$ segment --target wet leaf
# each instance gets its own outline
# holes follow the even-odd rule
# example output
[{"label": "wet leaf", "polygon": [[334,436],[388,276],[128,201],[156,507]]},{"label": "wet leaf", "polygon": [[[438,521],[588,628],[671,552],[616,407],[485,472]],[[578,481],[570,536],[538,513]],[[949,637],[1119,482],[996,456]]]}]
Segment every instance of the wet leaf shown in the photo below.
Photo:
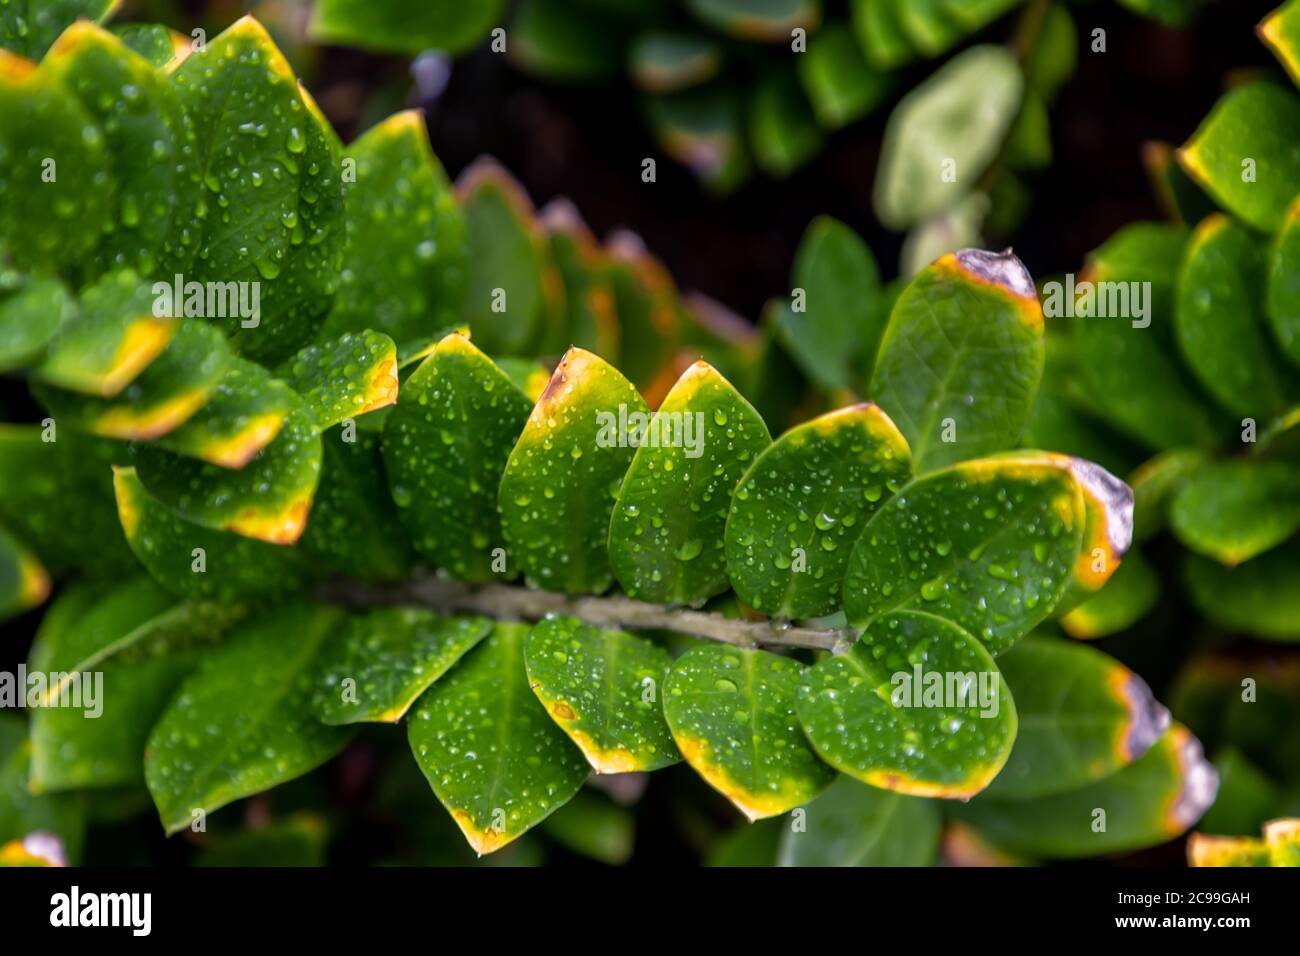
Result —
[{"label": "wet leaf", "polygon": [[518,182],[494,162],[478,162],[457,179],[456,190],[465,216],[468,250],[467,276],[460,320],[469,325],[476,343],[489,354],[523,354],[529,349],[542,327],[544,306],[544,267],[542,238],[537,227],[532,203]]},{"label": "wet leaf", "polygon": [[818,755],[838,770],[872,786],[914,796],[966,799],[983,790],[1004,766],[1016,737],[1018,711],[990,655],[975,638],[947,620],[913,610],[877,616],[850,650],[824,659],[804,673],[798,688],[798,718]]},{"label": "wet leaf", "polygon": [[1286,357],[1294,364],[1300,364],[1300,202],[1293,202],[1274,240],[1269,253],[1264,309],[1276,339]]},{"label": "wet leaf", "polygon": [[325,43],[360,47],[381,52],[399,52],[414,55],[428,49],[444,50],[450,53],[462,52],[477,44],[500,19],[505,6],[504,0],[485,0],[471,4],[456,0],[428,0],[415,8],[400,0],[322,0],[315,8],[309,31],[314,38]]},{"label": "wet leaf", "polygon": [[161,354],[125,387],[111,397],[81,394],[36,382],[32,384],[32,392],[57,421],[102,437],[151,442],[178,428],[191,418],[211,397],[229,366],[231,356],[225,339],[216,328],[198,320],[182,320]]},{"label": "wet leaf", "polygon": [[[1023,73],[1013,54],[1004,47],[980,45],[960,53],[906,95],[895,108],[887,123],[872,201],[878,218],[889,228],[899,231],[950,206],[974,185],[993,160],[1019,110],[1023,89]],[[916,5],[909,2],[895,8],[902,14]]]},{"label": "wet leaf", "polygon": [[499,488],[501,524],[512,557],[529,580],[544,588],[572,593],[601,593],[612,583],[607,544],[610,518],[621,483],[635,453],[634,436],[649,414],[645,402],[620,372],[593,354],[574,347],[567,352],[534,408],[508,460]]},{"label": "wet leaf", "polygon": [[1006,765],[987,791],[988,798],[1003,800],[1031,799],[1069,791],[1105,778],[1140,758],[1169,728],[1170,713],[1156,701],[1146,683],[1129,669],[1094,648],[1058,639],[1032,635],[997,660],[1006,684],[1014,696],[1020,729]]},{"label": "wet leaf", "polygon": [[324,723],[334,725],[364,722],[398,723],[419,697],[492,630],[492,623],[484,618],[464,616],[445,617],[423,608],[381,608],[350,619],[322,651],[313,705],[314,712]]},{"label": "wet leaf", "polygon": [[299,543],[313,563],[363,581],[393,581],[408,577],[416,558],[403,529],[385,477],[379,435],[358,429],[352,441],[346,440],[341,426],[323,433],[321,473],[306,529]]},{"label": "wet leaf", "polygon": [[327,338],[370,330],[388,335],[399,344],[431,337],[435,331],[457,324],[467,265],[465,222],[443,168],[432,152],[421,113],[407,110],[386,118],[346,148],[344,158],[355,162],[355,178],[344,182],[346,233],[337,299],[322,331]]},{"label": "wet leaf", "polygon": [[664,712],[676,743],[689,765],[751,820],[778,815],[811,800],[834,780],[834,772],[818,760],[804,738],[795,714],[796,689],[805,668],[796,661],[758,650],[713,644],[688,651],[673,664],[663,690]]},{"label": "wet leaf", "polygon": [[25,367],[39,360],[45,348],[55,337],[59,329],[76,315],[76,305],[62,284],[56,280],[28,277],[22,277],[11,286],[5,287],[0,298],[0,371],[9,371]]},{"label": "wet leaf", "polygon": [[774,314],[781,343],[804,373],[827,392],[852,387],[857,377],[868,370],[888,314],[877,306],[882,297],[878,267],[867,245],[845,224],[825,216],[815,219],[802,237],[793,273],[794,297],[790,302],[781,301]]},{"label": "wet leaf", "polygon": [[488,638],[421,697],[408,722],[410,746],[433,791],[478,854],[491,853],[514,840],[559,808],[575,795],[590,771],[579,750],[573,746],[530,691],[524,663],[524,644],[529,628],[525,624],[499,623]]},{"label": "wet leaf", "polygon": [[1200,743],[1181,724],[1175,724],[1138,761],[1097,782],[1061,793],[1029,800],[1004,801],[987,794],[966,805],[953,805],[952,812],[998,845],[1027,855],[1060,858],[1091,857],[1156,845],[1176,838],[1196,823],[1214,799],[1217,787],[1215,772],[1202,753]]},{"label": "wet leaf", "polygon": [[1206,391],[1228,410],[1238,415],[1266,419],[1286,406],[1289,374],[1274,358],[1276,348],[1264,324],[1262,289],[1265,283],[1265,253],[1254,234],[1244,226],[1218,213],[1200,223],[1186,249],[1177,289],[1176,326],[1182,354]]},{"label": "wet leaf", "polygon": [[206,404],[183,424],[160,439],[159,447],[178,454],[192,457],[228,469],[242,469],[278,436],[291,412],[303,408],[301,400],[284,382],[274,378],[261,365],[232,357],[224,374]]},{"label": "wet leaf", "polygon": [[8,50],[34,61],[40,60],[62,32],[79,19],[98,21],[107,18],[119,4],[114,0],[41,0],[41,3],[12,3],[0,8],[0,49]]},{"label": "wet leaf", "polygon": [[190,39],[160,24],[144,23],[129,23],[112,25],[111,32],[129,48],[144,58],[156,69],[162,70],[174,60],[185,57],[190,51]]},{"label": "wet leaf", "polygon": [[316,428],[323,429],[397,403],[398,389],[397,347],[388,335],[368,330],[355,333],[349,332],[334,340],[305,347],[284,364],[283,372],[286,382],[306,400]]},{"label": "wet leaf", "polygon": [[200,602],[179,602],[148,578],[138,577],[110,587],[78,586],[61,594],[43,620],[28,659],[29,673],[60,674],[64,679],[48,685],[44,703],[58,701],[60,706],[40,706],[31,712],[32,757],[30,787],[35,792],[142,785],[145,742],[178,685],[219,637],[243,615],[243,608]]},{"label": "wet leaf", "polygon": [[178,324],[174,319],[155,317],[152,311],[153,300],[146,285],[134,272],[125,271],[106,276],[83,291],[79,304],[65,303],[56,314],[63,320],[48,327],[54,333],[43,361],[32,372],[35,381],[95,396],[114,397],[138,377],[166,348],[177,332]]},{"label": "wet leaf", "polygon": [[[0,242],[12,267],[26,271],[72,274],[93,253],[111,219],[113,192],[109,156],[104,134],[65,89],[44,71],[18,56],[0,51],[0,171]],[[14,24],[4,22],[17,12],[10,3],[0,13],[0,31]]]},{"label": "wet leaf", "polygon": [[510,453],[529,417],[529,401],[499,368],[464,336],[453,333],[444,339],[406,382],[401,401],[386,423],[383,441],[384,461],[399,517],[417,550],[458,579],[482,582],[518,569],[498,562],[498,550],[504,546],[496,493]]},{"label": "wet leaf", "polygon": [[841,585],[852,549],[868,520],[911,477],[907,444],[887,416],[876,405],[861,404],[832,412],[789,430],[753,461],[736,490],[726,528],[727,567],[738,597],[755,610],[779,619],[814,617],[837,609],[841,602]]},{"label": "wet leaf", "polygon": [[151,576],[169,591],[190,598],[228,601],[243,598],[262,598],[286,593],[301,585],[308,574],[298,551],[236,534],[209,529],[182,518],[151,495],[137,477],[134,467],[115,467],[114,480],[121,528],[132,551]]},{"label": "wet leaf", "polygon": [[[171,278],[173,268],[189,258],[182,241],[198,215],[203,196],[193,185],[199,169],[194,165],[196,142],[193,125],[169,79],[111,33],[86,21],[78,21],[60,36],[41,65],[41,71],[66,90],[102,132],[110,178],[114,185],[110,224],[93,259],[95,272],[132,267],[147,276]],[[104,90],[118,90],[120,95],[104,97]]]},{"label": "wet leaf", "polygon": [[315,687],[313,677],[321,652],[343,617],[339,610],[304,604],[288,604],[268,611],[242,625],[221,647],[205,655],[197,671],[185,680],[150,735],[145,752],[145,777],[165,829],[169,835],[191,826],[196,810],[208,814],[231,802],[271,788],[316,768],[339,752],[351,735],[351,729],[320,724],[311,714],[310,703]]},{"label": "wet leaf", "polygon": [[1080,487],[1071,473],[1071,460],[1031,453],[1021,457],[998,457],[959,464],[913,482],[888,501],[866,524],[851,557],[844,583],[844,605],[850,624],[861,629],[880,616],[898,610],[921,610],[954,622],[999,655],[1050,614],[1062,596],[1080,559],[1086,517]]},{"label": "wet leaf", "polygon": [[199,214],[188,237],[190,258],[183,271],[187,282],[248,283],[238,289],[243,306],[257,304],[257,316],[233,314],[254,309],[225,309],[225,316],[206,314],[230,333],[237,348],[248,357],[271,362],[281,360],[308,342],[329,309],[337,283],[344,235],[340,153],[337,139],[314,103],[298,85],[287,62],[260,24],[247,15],[188,57],[171,76],[179,97],[194,124],[197,141],[195,170],[202,170]]},{"label": "wet leaf", "polygon": [[[1177,153],[1184,170],[1224,208],[1253,227],[1272,234],[1281,224],[1300,178],[1300,158],[1293,146],[1300,134],[1300,100],[1294,92],[1265,80],[1236,87],[1222,97],[1188,142]],[[1246,176],[1248,162],[1251,175]]]},{"label": "wet leaf", "polygon": [[600,629],[571,617],[545,619],[530,630],[524,649],[529,684],[552,718],[577,746],[597,773],[624,773],[657,770],[681,760],[664,718],[661,703],[665,678],[672,663],[669,653],[644,638],[616,630]]},{"label": "wet leaf", "polygon": [[653,602],[687,604],[700,602],[729,588],[723,537],[733,492],[749,464],[771,441],[765,426],[752,406],[712,367],[700,360],[685,372],[657,410],[622,482],[609,528],[609,555],[614,574],[630,596]]},{"label": "wet leaf", "polygon": [[964,250],[940,259],[913,279],[896,302],[879,348],[871,391],[882,407],[897,421],[910,446],[918,474],[958,461],[1013,447],[1029,419],[1044,366],[1043,317],[1031,277],[1014,254]]},{"label": "wet leaf", "polygon": [[818,867],[925,866],[933,865],[938,847],[941,818],[933,802],[867,786],[847,776],[841,776],[833,785],[806,807],[807,817],[801,830],[783,828],[777,865]]},{"label": "wet leaf", "polygon": [[231,469],[148,445],[138,446],[135,457],[139,480],[153,497],[185,519],[212,530],[230,532],[274,544],[291,545],[303,534],[320,475],[322,454],[321,439],[312,426],[307,409],[297,401],[274,440],[255,455],[242,469]]}]

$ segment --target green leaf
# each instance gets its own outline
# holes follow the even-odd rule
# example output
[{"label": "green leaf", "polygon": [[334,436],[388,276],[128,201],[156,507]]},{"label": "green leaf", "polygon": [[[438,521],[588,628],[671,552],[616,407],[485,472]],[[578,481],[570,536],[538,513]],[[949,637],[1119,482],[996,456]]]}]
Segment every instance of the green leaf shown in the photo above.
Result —
[{"label": "green leaf", "polygon": [[64,390],[37,382],[32,385],[33,393],[58,421],[102,437],[151,442],[182,426],[209,400],[230,364],[229,348],[222,334],[214,327],[198,320],[182,320],[161,354],[122,390],[111,397],[94,396]]},{"label": "green leaf", "polygon": [[346,231],[337,298],[322,331],[326,338],[369,330],[385,333],[400,345],[432,336],[436,331],[457,324],[468,262],[465,221],[443,168],[431,150],[422,114],[405,110],[384,120],[353,142],[344,152],[344,159],[355,162],[355,177],[344,182]]},{"label": "green leaf", "polygon": [[116,36],[130,49],[144,58],[156,69],[161,70],[168,66],[177,56],[189,54],[189,38],[174,32],[164,25],[148,23],[130,23],[111,26],[111,32]]},{"label": "green leaf", "polygon": [[1300,202],[1293,202],[1273,242],[1269,255],[1264,308],[1277,342],[1285,355],[1294,364],[1300,364]]},{"label": "green leaf", "polygon": [[1188,26],[1208,0],[1118,0],[1119,3],[1133,11],[1171,27],[1179,27]]},{"label": "green leaf", "polygon": [[797,686],[805,668],[796,661],[755,649],[713,644],[692,649],[674,662],[663,690],[664,713],[675,741],[686,761],[715,789],[724,795],[751,820],[781,814],[812,799],[833,781],[835,772],[819,761],[804,739],[795,711]]},{"label": "green leaf", "polygon": [[810,39],[806,53],[798,59],[799,74],[805,91],[810,99],[818,122],[828,129],[838,129],[865,116],[882,103],[893,90],[893,80],[868,64],[849,27],[846,23],[833,22],[828,24]]},{"label": "green leaf", "polygon": [[1179,279],[1176,312],[1176,328],[1183,355],[1205,389],[1223,406],[1238,415],[1266,419],[1286,406],[1289,374],[1274,361],[1275,348],[1264,325],[1262,288],[1265,282],[1265,253],[1250,230],[1223,215],[1215,213],[1200,224],[1187,247]]},{"label": "green leaf", "polygon": [[717,74],[721,63],[721,52],[716,42],[705,36],[686,33],[653,31],[642,34],[634,41],[629,51],[629,69],[634,83],[642,90],[657,93],[676,92],[710,80]]},{"label": "green leaf", "polygon": [[1188,866],[1193,867],[1266,867],[1270,865],[1269,849],[1265,841],[1254,838],[1209,836],[1199,833],[1191,833],[1187,845]]},{"label": "green leaf", "polygon": [[[1069,7],[1065,2],[1053,2],[1045,13],[1038,39],[1026,62],[1026,81],[1029,88],[1035,91],[1050,104],[1075,71],[1078,59],[1078,32]],[[984,6],[994,5],[1006,8],[1019,4],[1023,0],[989,0]],[[965,0],[953,0],[955,4]]]},{"label": "green leaf", "polygon": [[1173,500],[1170,510],[1170,522],[1175,533],[1187,547],[1227,565],[1236,565],[1279,545],[1300,529],[1300,466],[1280,461],[1232,460],[1207,464],[1187,478]]},{"label": "green leaf", "polygon": [[303,584],[307,572],[297,551],[241,535],[209,529],[183,519],[147,492],[133,468],[114,467],[114,482],[121,528],[132,551],[151,576],[171,592],[193,598],[230,601],[241,597],[256,598],[285,594]]},{"label": "green leaf", "polygon": [[650,96],[646,105],[648,119],[658,147],[668,156],[685,166],[715,195],[725,195],[735,190],[749,177],[751,162],[743,141],[740,99],[735,89],[722,82],[714,82],[670,94]]},{"label": "green leaf", "polygon": [[748,105],[748,121],[750,140],[756,165],[768,175],[779,178],[787,176],[808,162],[822,147],[824,139],[800,84],[796,70],[792,68],[766,71],[751,94]]},{"label": "green leaf", "polygon": [[314,675],[322,649],[343,617],[338,610],[304,604],[287,604],[274,609],[242,625],[221,647],[205,655],[199,669],[185,680],[148,739],[144,776],[168,835],[191,826],[196,810],[208,814],[227,804],[291,780],[321,765],[340,751],[351,737],[351,728],[329,727],[312,717],[310,705],[315,688]]},{"label": "green leaf", "polygon": [[383,441],[384,461],[399,517],[418,551],[459,580],[482,582],[494,579],[495,551],[504,546],[496,492],[514,444],[529,418],[529,402],[500,368],[460,334],[446,336],[405,383],[401,401],[386,422]]},{"label": "green leaf", "polygon": [[1020,108],[1024,77],[1014,56],[1004,47],[985,45],[970,48],[954,57],[900,100],[887,123],[873,195],[877,218],[890,229],[901,230],[952,205],[974,185],[993,160]]},{"label": "green leaf", "polygon": [[284,364],[286,382],[306,400],[316,428],[322,429],[396,403],[399,389],[396,345],[388,335],[367,330],[356,333],[345,333],[338,339],[305,347]]},{"label": "green leaf", "polygon": [[350,441],[342,425],[323,434],[321,475],[307,526],[300,543],[313,562],[341,574],[365,581],[394,581],[408,577],[416,558],[401,524],[385,475],[379,435],[358,430]]},{"label": "green leaf", "polygon": [[1280,805],[1280,795],[1277,787],[1264,772],[1254,765],[1235,747],[1227,746],[1219,749],[1213,762],[1221,783],[1215,802],[1200,822],[1199,830],[1205,833],[1227,835],[1253,835],[1258,833]]},{"label": "green leaf", "polygon": [[777,42],[789,40],[793,29],[802,28],[810,32],[821,23],[821,0],[686,0],[686,7],[701,21],[736,39],[757,42]]},{"label": "green leaf", "polygon": [[305,811],[272,822],[259,828],[213,835],[194,858],[192,865],[198,867],[320,867],[326,865],[326,848],[328,833],[323,818]]},{"label": "green leaf", "polygon": [[552,617],[532,627],[524,647],[529,684],[554,721],[578,746],[596,773],[622,773],[657,770],[681,760],[663,715],[659,700],[672,659],[666,651],[646,639],[616,630],[600,629],[573,618]]},{"label": "green leaf", "polygon": [[1289,0],[1276,9],[1260,22],[1256,29],[1257,34],[1272,51],[1296,83],[1300,85],[1300,5],[1293,0]]},{"label": "green leaf", "polygon": [[895,4],[896,15],[901,31],[913,48],[927,58],[933,58],[952,48],[962,37],[962,31],[943,9],[946,0],[906,0]]},{"label": "green leaf", "polygon": [[274,378],[261,365],[233,357],[207,403],[183,424],[163,437],[158,443],[161,448],[228,469],[242,469],[278,436],[293,411],[303,409],[302,400],[283,382]]},{"label": "green leaf", "polygon": [[1300,819],[1291,818],[1271,821],[1264,826],[1265,839],[1269,849],[1269,865],[1275,867],[1300,867]]},{"label": "green leaf", "polygon": [[648,252],[642,240],[632,233],[621,231],[611,236],[606,245],[609,261],[607,276],[614,294],[614,308],[619,327],[619,353],[622,358],[621,370],[643,393],[648,403],[657,406],[666,395],[679,374],[678,353],[683,308],[675,283],[663,263]]},{"label": "green leaf", "polygon": [[1217,210],[1215,204],[1189,176],[1178,162],[1174,147],[1163,141],[1148,141],[1143,144],[1142,161],[1167,217],[1178,225],[1195,225]]},{"label": "green leaf", "polygon": [[1014,696],[1020,729],[1006,766],[987,791],[989,799],[1024,800],[1062,793],[1101,780],[1142,757],[1169,728],[1170,713],[1156,701],[1146,683],[1130,670],[1092,647],[1059,639],[1031,636],[998,659],[1004,680]]},{"label": "green leaf", "polygon": [[467,655],[463,661],[422,696],[408,722],[410,746],[435,795],[451,815],[472,847],[481,855],[498,850],[550,815],[576,794],[588,774],[588,765],[530,691],[524,663],[524,646],[529,626],[501,622],[484,642]]},{"label": "green leaf", "polygon": [[[67,428],[60,432],[34,425],[0,425],[0,519],[34,549],[41,561],[56,575],[76,569],[95,577],[115,576],[136,564],[121,532],[114,496],[111,465],[123,456],[122,446],[81,435]],[[74,507],[76,519],[69,518]]]},{"label": "green leaf", "polygon": [[314,712],[326,724],[336,725],[369,722],[398,723],[417,699],[493,629],[486,618],[462,616],[444,617],[426,609],[397,607],[374,610],[349,620],[335,639],[331,640],[322,653],[313,705]]},{"label": "green leaf", "polygon": [[876,405],[862,404],[831,412],[789,430],[755,459],[737,487],[726,526],[726,563],[736,593],[747,605],[773,618],[807,618],[829,613],[840,606],[842,581],[852,548],[870,518],[911,477],[907,444],[887,416]]},{"label": "green leaf", "polygon": [[1155,607],[1160,595],[1160,583],[1155,571],[1139,551],[1128,552],[1110,578],[1098,592],[1070,610],[1060,618],[1061,627],[1073,638],[1088,640],[1108,636],[1130,628],[1149,613]]},{"label": "green leaf", "polygon": [[611,514],[624,476],[635,453],[635,435],[650,416],[645,402],[621,373],[592,353],[571,347],[555,371],[510,454],[498,489],[502,530],[513,558],[529,580],[546,589],[582,594],[603,592],[612,581],[607,545]]},{"label": "green leaf", "polygon": [[59,324],[51,323],[50,329],[54,334],[44,359],[33,371],[33,380],[94,396],[113,397],[134,381],[166,348],[177,332],[178,324],[175,319],[155,317],[152,312],[152,298],[147,287],[135,272],[125,271],[106,276],[83,291],[78,308],[69,302],[58,312],[62,317]]},{"label": "green leaf", "polygon": [[43,603],[51,590],[51,581],[48,573],[37,557],[7,531],[0,526],[0,620],[13,616]]},{"label": "green leaf", "polygon": [[293,545],[303,534],[320,475],[322,454],[321,439],[312,426],[307,410],[298,402],[274,440],[254,456],[245,467],[235,470],[173,453],[148,444],[137,447],[135,458],[139,479],[153,497],[185,519],[212,530],[226,531],[273,544]]},{"label": "green leaf", "polygon": [[230,332],[237,348],[249,357],[274,363],[308,342],[329,309],[338,279],[344,233],[340,154],[336,137],[306,92],[300,89],[287,62],[260,24],[247,15],[186,59],[171,76],[183,106],[193,120],[197,137],[196,164],[206,193],[189,237],[192,259],[184,270],[185,282],[257,282],[259,317],[232,315],[214,318]]},{"label": "green leaf", "polygon": [[1191,602],[1206,618],[1224,627],[1241,630],[1265,639],[1288,642],[1300,641],[1300,590],[1295,587],[1296,574],[1300,574],[1300,539],[1295,539],[1234,567],[1225,567],[1216,561],[1197,555],[1188,555],[1184,576]]},{"label": "green leaf", "polygon": [[39,706],[31,714],[32,759],[30,787],[33,792],[142,785],[145,742],[176,688],[217,638],[243,615],[243,608],[198,602],[179,603],[148,578],[140,577],[109,588],[81,586],[62,594],[44,618],[28,660],[28,672],[64,676],[60,682],[50,684],[43,704],[60,700],[59,706]]},{"label": "green leaf", "polygon": [[866,524],[850,559],[844,582],[844,607],[851,625],[863,629],[879,616],[899,610],[921,610],[953,622],[985,644],[993,655],[1002,653],[1051,613],[1065,591],[1077,562],[1091,554],[1081,554],[1086,518],[1081,485],[1074,476],[1074,460],[1031,453],[962,463],[912,482],[886,503]]},{"label": "green leaf", "polygon": [[693,605],[729,588],[724,535],[732,494],[749,464],[772,442],[766,428],[755,409],[712,367],[700,360],[685,372],[648,423],[622,482],[609,527],[609,558],[614,574],[630,596],[652,602]]},{"label": "green leaf", "polygon": [[628,862],[634,850],[636,820],[633,812],[591,792],[584,788],[568,803],[542,822],[541,829],[551,838],[569,850],[593,860],[613,866],[622,865]]},{"label": "green leaf", "polygon": [[[565,200],[550,202],[540,216],[546,233],[550,258],[562,282],[564,290],[564,313],[561,331],[567,332],[567,341],[556,346],[558,351],[570,344],[595,352],[615,364],[619,353],[620,323],[615,311],[614,290],[609,272],[610,262],[575,208]],[[548,376],[543,374],[535,394],[523,389],[535,401],[545,386]]]},{"label": "green leaf", "polygon": [[849,651],[826,658],[804,673],[798,689],[798,716],[817,754],[835,768],[872,786],[914,796],[966,799],[987,787],[1006,761],[1016,738],[1017,709],[989,653],[976,639],[951,622],[924,612],[906,611],[877,616]]},{"label": "green leaf", "polygon": [[6,278],[0,280],[4,286],[0,300],[0,372],[15,370],[31,364],[39,359],[44,349],[55,337],[59,329],[76,315],[76,305],[63,285],[56,280],[14,275],[12,283]]},{"label": "green leaf", "polygon": [[859,44],[864,51],[871,65],[880,70],[891,70],[915,58],[915,53],[901,27],[898,0],[850,0],[851,25]]},{"label": "green leaf", "polygon": [[470,326],[475,341],[489,354],[521,354],[527,351],[541,328],[545,305],[543,286],[544,261],[542,239],[537,228],[532,204],[521,186],[503,168],[488,160],[472,165],[457,180],[456,188],[465,218],[468,249],[467,278],[460,319]]},{"label": "green leaf", "polygon": [[775,865],[781,838],[786,822],[778,818],[770,818],[741,824],[719,839],[710,848],[703,865],[714,868],[767,867]]},{"label": "green leaf", "polygon": [[[190,255],[183,242],[200,212],[203,197],[193,183],[199,169],[193,165],[197,142],[192,124],[170,80],[111,33],[86,21],[78,21],[59,38],[40,68],[67,91],[102,132],[110,178],[115,184],[110,224],[95,256],[96,272],[129,267],[147,276],[171,276],[173,268]],[[104,97],[105,89],[122,90],[121,96]]]},{"label": "green leaf", "polygon": [[505,6],[504,0],[483,0],[470,4],[457,0],[427,0],[414,8],[403,0],[322,0],[316,5],[309,29],[310,35],[322,43],[355,46],[375,51],[417,54],[427,49],[436,49],[458,54],[473,47],[499,22]]},{"label": "green leaf", "polygon": [[[1094,293],[1104,281],[1117,289],[1128,283],[1149,283],[1150,294],[1146,298],[1147,318],[1103,317],[1080,311],[1083,299],[1076,303],[1075,341],[1078,366],[1089,394],[1107,420],[1125,433],[1152,449],[1213,445],[1216,439],[1216,419],[1177,357],[1174,336],[1174,303],[1177,275],[1188,235],[1183,228],[1140,222],[1120,230],[1091,255],[1081,280],[1093,283]],[[1044,305],[1057,315],[1056,302],[1050,297]],[[1150,327],[1141,326],[1149,317]]]},{"label": "green leaf", "polygon": [[[104,134],[61,85],[31,63],[0,50],[0,204],[0,244],[12,267],[25,271],[70,273],[88,260],[110,221],[114,190],[110,174],[110,159]],[[9,3],[0,17],[5,19],[18,11]]]},{"label": "green leaf", "polygon": [[39,848],[29,843],[14,843],[36,833],[52,834],[59,842],[56,850],[63,855],[62,864],[79,862],[86,831],[86,803],[80,794],[33,795],[27,788],[31,747],[25,736],[25,724],[22,719],[7,711],[0,714],[0,866],[7,865],[14,859],[27,860],[46,856],[46,847]]},{"label": "green leaf", "polygon": [[1133,539],[1136,544],[1147,541],[1163,530],[1167,522],[1169,505],[1188,477],[1204,466],[1208,455],[1197,449],[1172,449],[1156,455],[1135,470],[1129,480],[1134,494],[1134,518]]},{"label": "green leaf", "polygon": [[1192,137],[1178,152],[1178,160],[1193,179],[1227,210],[1253,227],[1272,234],[1281,224],[1300,183],[1300,156],[1293,147],[1300,134],[1300,100],[1295,93],[1265,80],[1237,87],[1222,97]]},{"label": "green leaf", "polygon": [[[1195,824],[1214,800],[1218,779],[1203,755],[1200,744],[1182,725],[1176,723],[1138,761],[1096,782],[1062,793],[1029,800],[1004,801],[985,795],[966,805],[953,805],[951,813],[975,826],[980,833],[1002,847],[1033,856],[1076,858],[1118,853],[1163,843],[1176,837]],[[1104,830],[1098,813],[1104,811]]]},{"label": "green leaf", "polygon": [[824,215],[811,222],[800,243],[793,274],[794,298],[790,303],[783,302],[774,314],[782,345],[809,378],[827,391],[852,387],[857,373],[868,368],[882,332],[883,312],[877,307],[881,296],[879,270],[869,248],[847,225]]},{"label": "green leaf", "polygon": [[39,0],[35,2],[21,1],[5,5],[0,11],[0,49],[8,50],[34,61],[40,60],[59,36],[78,19],[101,21],[109,16],[119,4],[120,0]]},{"label": "green leaf", "polygon": [[928,866],[933,864],[938,847],[941,818],[933,802],[867,786],[847,776],[841,776],[833,785],[806,807],[807,817],[802,830],[783,828],[777,865],[801,867],[863,867]]},{"label": "green leaf", "polygon": [[585,9],[576,13],[565,0],[522,0],[516,6],[510,25],[508,54],[513,63],[527,72],[551,80],[586,83],[606,80],[618,74],[623,60],[624,47],[622,22],[598,9]]},{"label": "green leaf", "polygon": [[976,250],[965,250],[942,258],[915,277],[896,302],[879,349],[871,391],[908,440],[918,474],[1013,446],[1030,417],[1044,364],[1043,318],[1032,280],[1022,263],[1011,253],[992,254]]}]

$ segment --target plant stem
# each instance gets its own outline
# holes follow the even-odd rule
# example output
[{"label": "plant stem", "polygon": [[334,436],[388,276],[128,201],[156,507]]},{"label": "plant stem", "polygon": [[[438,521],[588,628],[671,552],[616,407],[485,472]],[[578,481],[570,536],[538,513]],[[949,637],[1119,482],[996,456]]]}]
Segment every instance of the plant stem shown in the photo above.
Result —
[{"label": "plant stem", "polygon": [[320,594],[324,599],[359,606],[410,604],[428,607],[443,612],[470,612],[505,620],[537,621],[551,614],[574,617],[599,627],[666,630],[735,645],[817,649],[832,652],[854,636],[848,631],[777,625],[768,621],[745,621],[728,618],[716,613],[642,602],[623,596],[572,596],[519,586],[494,584],[475,586],[429,576],[394,585],[369,585],[350,582],[331,585]]}]

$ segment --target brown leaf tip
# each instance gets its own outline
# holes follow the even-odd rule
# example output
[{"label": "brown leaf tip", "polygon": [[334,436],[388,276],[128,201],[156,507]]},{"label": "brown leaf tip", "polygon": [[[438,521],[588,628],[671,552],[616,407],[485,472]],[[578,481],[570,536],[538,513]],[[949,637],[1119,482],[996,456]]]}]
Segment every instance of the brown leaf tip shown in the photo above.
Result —
[{"label": "brown leaf tip", "polygon": [[1106,534],[1112,557],[1120,560],[1130,548],[1133,531],[1134,496],[1131,488],[1123,481],[1096,463],[1075,457],[1071,463],[1071,469],[1075,477],[1093,497],[1101,503],[1106,515]]},{"label": "brown leaf tip", "polygon": [[982,281],[1002,287],[1018,297],[1029,299],[1037,299],[1036,287],[1028,270],[1011,249],[1007,248],[1001,254],[978,249],[965,249],[954,253],[961,268]]},{"label": "brown leaf tip", "polygon": [[1161,738],[1171,724],[1171,713],[1158,702],[1146,682],[1135,674],[1127,673],[1120,692],[1129,711],[1129,721],[1121,744],[1126,760],[1133,761],[1142,756]]},{"label": "brown leaf tip", "polygon": [[1183,775],[1182,786],[1171,808],[1171,823],[1180,832],[1195,824],[1212,805],[1217,794],[1219,782],[1217,771],[1205,757],[1199,740],[1182,726],[1175,728],[1177,735],[1174,741],[1178,761]]}]

